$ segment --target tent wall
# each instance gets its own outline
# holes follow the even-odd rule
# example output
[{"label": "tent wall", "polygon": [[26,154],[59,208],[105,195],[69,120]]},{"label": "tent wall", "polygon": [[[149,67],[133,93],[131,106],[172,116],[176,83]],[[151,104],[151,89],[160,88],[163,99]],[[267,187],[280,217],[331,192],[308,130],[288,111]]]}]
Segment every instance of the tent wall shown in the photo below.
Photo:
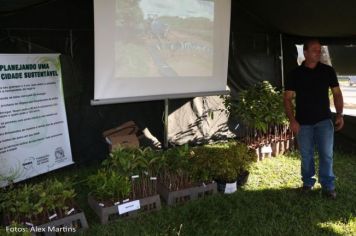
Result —
[{"label": "tent wall", "polygon": [[[20,4],[21,1],[7,1],[13,6],[0,5],[0,53],[59,53],[63,55],[61,59],[62,63],[64,91],[69,130],[74,160],[78,162],[84,162],[91,159],[102,159],[107,155],[108,151],[101,134],[105,130],[116,126],[128,120],[134,120],[142,129],[147,128],[159,141],[163,142],[163,125],[162,118],[164,110],[164,102],[160,101],[120,104],[91,107],[89,101],[93,98],[94,74],[94,35],[93,2],[86,0],[30,0],[27,5]],[[263,80],[267,80],[277,87],[281,87],[281,80],[279,31],[246,7],[233,0],[232,5],[228,82],[233,96],[250,85]],[[295,41],[287,37],[284,41],[284,52],[285,72],[295,66],[296,51],[293,45]],[[202,103],[203,99],[197,103],[191,99],[170,100],[170,113],[175,112],[186,104],[190,103],[192,115],[206,114],[206,111],[197,111],[196,104]],[[355,139],[353,135],[349,135],[350,139]],[[171,139],[181,143],[175,137]]]},{"label": "tent wall", "polygon": [[257,16],[252,14],[247,10],[239,6],[236,1],[232,1],[232,15],[231,20],[230,43],[229,68],[228,83],[233,95],[242,89],[245,89],[249,86],[263,80],[269,81],[276,87],[281,88],[281,74],[280,45],[279,34],[271,29]]},{"label": "tent wall", "polygon": [[152,134],[162,142],[163,138],[163,132],[162,117],[164,105],[162,101],[120,104],[92,107],[89,102],[93,98],[94,74],[94,46],[93,39],[94,37],[92,29],[82,30],[74,30],[54,29],[40,30],[28,28],[29,29],[13,29],[3,31],[1,36],[0,53],[61,53],[61,64],[62,68],[64,93],[68,124],[73,157],[76,162],[83,162],[92,159],[101,159],[107,156],[108,150],[107,145],[104,141],[101,135],[103,131],[117,126],[120,124],[129,120],[133,120],[139,125],[141,129],[148,128]]}]

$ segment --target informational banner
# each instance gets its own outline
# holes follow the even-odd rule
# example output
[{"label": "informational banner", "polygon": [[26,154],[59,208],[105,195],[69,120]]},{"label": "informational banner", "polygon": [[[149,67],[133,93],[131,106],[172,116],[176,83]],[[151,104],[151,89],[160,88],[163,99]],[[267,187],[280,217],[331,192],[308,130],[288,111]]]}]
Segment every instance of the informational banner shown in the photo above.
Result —
[{"label": "informational banner", "polygon": [[71,152],[62,86],[61,73],[59,54],[0,54],[0,186],[6,186],[10,180],[16,182],[69,165],[73,163]]}]

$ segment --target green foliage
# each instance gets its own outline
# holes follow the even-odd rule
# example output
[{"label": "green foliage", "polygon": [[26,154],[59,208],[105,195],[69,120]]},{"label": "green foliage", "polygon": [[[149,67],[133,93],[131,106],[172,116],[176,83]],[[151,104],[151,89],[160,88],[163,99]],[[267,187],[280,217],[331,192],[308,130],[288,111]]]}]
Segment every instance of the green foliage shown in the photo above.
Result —
[{"label": "green foliage", "polygon": [[[247,145],[240,143],[230,143],[225,145],[205,146],[196,148],[192,148],[187,145],[171,148],[163,152],[154,151],[151,149],[131,149],[119,148],[113,151],[108,158],[102,163],[104,168],[97,173],[96,175],[89,177],[89,185],[95,197],[102,200],[116,199],[120,199],[120,191],[119,187],[114,188],[121,181],[120,176],[125,177],[131,182],[131,198],[135,199],[139,196],[148,196],[154,192],[155,187],[155,183],[149,180],[148,176],[157,176],[159,182],[168,188],[169,190],[174,191],[193,186],[202,184],[202,182],[208,183],[214,180],[235,180],[244,171],[248,168],[249,163],[253,161],[253,156],[248,150]],[[139,176],[139,178],[131,179],[133,175]]]},{"label": "green foliage", "polygon": [[67,210],[67,207],[66,202],[72,200],[76,195],[71,182],[67,178],[63,181],[59,181],[56,179],[53,180],[49,180],[45,182],[45,184],[46,190],[42,192],[43,197],[44,195],[48,196],[46,198],[48,202],[49,209],[54,210],[57,208],[64,209],[62,210]]},{"label": "green foliage", "polygon": [[285,114],[284,109],[282,93],[278,91],[267,81],[263,81],[250,87],[246,90],[239,92],[237,98],[229,97],[224,97],[224,104],[230,115],[241,122],[246,128],[246,130],[244,142],[248,144],[249,146],[254,148],[264,144],[274,142],[272,141],[284,140],[292,136],[291,132],[288,128],[288,120]]},{"label": "green foliage", "polygon": [[166,160],[165,168],[170,171],[175,172],[177,172],[177,174],[185,172],[189,172],[191,168],[190,157],[190,149],[188,145],[184,145],[182,146],[181,146],[169,149],[165,152],[165,162]]},{"label": "green foliage", "polygon": [[237,177],[241,175],[245,171],[249,168],[254,159],[253,153],[248,149],[246,145],[239,142],[230,142],[230,143],[219,145],[212,145],[197,147],[193,149],[194,155],[193,161],[195,169],[195,176],[198,176],[203,179],[214,179],[219,181],[228,182],[232,182],[236,181]]},{"label": "green foliage", "polygon": [[246,145],[238,142],[229,142],[231,143],[216,145],[208,145],[191,148],[187,145],[170,149],[166,151],[163,167],[160,174],[160,182],[163,182],[165,186],[171,186],[171,190],[177,190],[191,185],[198,184],[203,182],[207,183],[213,180],[219,180],[229,182],[234,182],[241,173],[247,170],[249,166],[254,160],[254,154],[250,152]]},{"label": "green foliage", "polygon": [[278,91],[267,81],[263,81],[262,83],[256,84],[252,86],[248,89],[240,92],[238,95],[237,99],[230,97],[225,97],[225,107],[227,108],[231,115],[237,118],[242,121],[247,125],[256,129],[256,130],[266,132],[269,124],[285,124],[288,122],[284,110],[283,102],[282,93]]},{"label": "green foliage", "polygon": [[123,176],[119,175],[116,171],[103,169],[100,169],[96,174],[88,177],[88,185],[91,189],[91,193],[97,200],[101,201],[108,200],[114,202],[128,198],[131,191],[131,184],[128,177]]},{"label": "green foliage", "polygon": [[[102,162],[103,169],[89,179],[89,186],[92,188],[94,196],[102,200],[108,200],[112,201],[114,199],[116,201],[124,196],[133,199],[143,198],[157,194],[156,191],[156,178],[153,180],[149,177],[156,177],[163,163],[163,157],[162,152],[152,150],[151,148],[139,149],[135,149],[119,147],[112,152],[107,159]],[[127,189],[126,183],[130,185],[130,189]],[[106,183],[104,178],[108,178]],[[101,190],[105,187],[105,191]]]},{"label": "green foliage", "polygon": [[10,186],[9,188],[1,190],[0,199],[0,212],[6,213],[10,219],[19,222],[25,218],[30,220],[34,217],[36,217],[48,210],[53,211],[57,210],[61,211],[67,209],[67,202],[72,202],[76,194],[75,193],[71,183],[67,178],[62,182],[55,179],[51,179],[37,184],[25,184],[14,187]]},{"label": "green foliage", "polygon": [[164,157],[161,161],[161,169],[159,173],[159,181],[164,185],[171,190],[175,191],[184,188],[191,187],[193,184],[198,182],[193,178],[192,167],[191,156],[190,152],[191,150],[187,144],[182,146],[176,147],[169,149],[164,153]]},{"label": "green foliage", "polygon": [[[307,236],[312,235],[324,236],[339,235],[356,235],[356,170],[356,160],[353,154],[342,155],[336,152],[335,171],[337,175],[337,183],[338,198],[335,202],[321,197],[319,183],[309,196],[302,196],[296,189],[301,186],[300,173],[300,157],[281,156],[274,158],[268,158],[261,162],[253,163],[249,170],[250,174],[247,184],[238,189],[236,193],[229,195],[218,194],[182,205],[178,207],[164,207],[159,211],[153,214],[143,215],[134,219],[118,221],[111,224],[103,225],[98,222],[96,217],[88,217],[90,228],[82,234],[90,236],[114,235],[177,235],[179,230],[180,235],[240,235],[244,236],[269,235],[303,235]],[[81,195],[86,196],[85,192]]]},{"label": "green foliage", "polygon": [[110,154],[108,158],[102,162],[102,166],[107,169],[113,170],[117,171],[120,175],[130,177],[130,176],[138,174],[138,173],[142,167],[143,168],[145,164],[142,157],[139,155],[139,151],[136,149],[129,149],[121,147],[116,149],[111,153]]},{"label": "green foliage", "polygon": [[103,161],[102,165],[104,168],[117,171],[120,175],[130,177],[133,175],[140,175],[145,172],[145,173],[149,173],[156,174],[160,168],[161,162],[163,158],[162,153],[158,151],[155,151],[150,148],[140,149],[131,149],[120,147],[112,151],[107,159]]}]

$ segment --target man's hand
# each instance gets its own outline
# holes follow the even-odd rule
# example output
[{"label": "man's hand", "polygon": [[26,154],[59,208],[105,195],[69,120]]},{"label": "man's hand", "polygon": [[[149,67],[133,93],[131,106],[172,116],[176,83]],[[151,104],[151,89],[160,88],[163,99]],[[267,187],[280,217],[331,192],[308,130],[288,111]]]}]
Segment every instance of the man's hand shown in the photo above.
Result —
[{"label": "man's hand", "polygon": [[338,131],[342,129],[344,125],[344,123],[343,116],[341,115],[336,115],[335,126],[335,131]]},{"label": "man's hand", "polygon": [[294,110],[293,103],[292,101],[295,95],[295,92],[286,90],[284,93],[284,98],[283,96],[285,112],[290,122],[290,129],[291,129],[293,133],[298,134],[298,133],[300,129],[300,125],[296,120],[294,116]]},{"label": "man's hand", "polygon": [[300,129],[300,125],[297,121],[293,119],[294,120],[290,121],[290,128],[293,132],[294,134],[298,134]]},{"label": "man's hand", "polygon": [[344,122],[342,114],[343,110],[343,96],[339,86],[331,88],[331,90],[333,95],[335,108],[337,113],[335,123],[335,131],[337,131],[341,130],[344,125]]}]

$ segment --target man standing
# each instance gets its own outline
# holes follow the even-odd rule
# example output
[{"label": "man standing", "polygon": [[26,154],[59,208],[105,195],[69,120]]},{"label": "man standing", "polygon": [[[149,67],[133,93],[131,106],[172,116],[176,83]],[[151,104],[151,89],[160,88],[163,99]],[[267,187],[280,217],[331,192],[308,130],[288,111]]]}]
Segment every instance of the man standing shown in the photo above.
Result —
[{"label": "man standing", "polygon": [[[334,132],[334,125],[331,119],[330,103],[329,98],[329,87],[331,89],[336,110],[335,131],[339,130],[344,126],[343,115],[343,97],[339,85],[336,74],[333,68],[320,62],[321,50],[321,46],[318,40],[314,39],[305,42],[303,49],[305,60],[303,63],[292,71],[286,80],[285,86],[284,99],[285,112],[290,122],[290,128],[296,135],[301,155],[301,172],[303,184],[302,192],[310,192],[315,184],[315,178],[314,147],[316,146],[319,157],[319,181],[322,187],[322,194],[335,200],[336,196],[334,180],[335,178],[333,171],[333,154]],[[293,101],[294,95],[296,100],[296,114],[294,114],[294,108]]]}]

